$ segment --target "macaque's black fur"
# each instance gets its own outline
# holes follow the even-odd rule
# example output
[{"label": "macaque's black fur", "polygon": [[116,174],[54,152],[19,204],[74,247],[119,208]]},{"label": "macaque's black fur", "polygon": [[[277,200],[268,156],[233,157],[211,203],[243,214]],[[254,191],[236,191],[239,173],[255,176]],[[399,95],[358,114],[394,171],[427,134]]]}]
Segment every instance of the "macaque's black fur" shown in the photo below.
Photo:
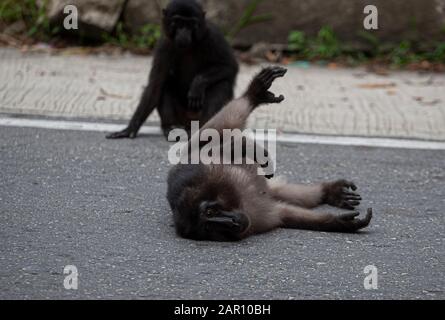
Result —
[{"label": "macaque's black fur", "polygon": [[[353,211],[362,198],[355,192],[357,188],[354,183],[344,180],[340,180],[312,185],[297,185],[278,180],[269,180],[258,174],[259,163],[235,165],[224,164],[201,164],[180,164],[171,169],[169,174],[167,198],[173,213],[176,230],[179,236],[196,240],[233,241],[242,239],[254,234],[258,234],[278,228],[288,228],[338,232],[354,232],[369,225],[373,211],[369,209],[365,218],[358,218],[358,211],[337,215],[309,210],[323,204],[329,205]],[[284,96],[275,96],[269,89],[275,79],[285,75],[286,69],[278,67],[271,67],[262,70],[253,80],[243,97],[232,101],[205,124],[201,131],[210,128],[216,130],[221,134],[224,129],[243,129],[250,113],[261,104],[279,103],[284,100]],[[195,133],[189,140],[188,148],[200,139],[200,133]]]},{"label": "macaque's black fur", "polygon": [[189,129],[191,120],[199,120],[201,126],[206,122],[233,98],[233,92],[238,70],[238,65],[231,48],[220,31],[214,25],[207,21],[202,7],[196,0],[172,0],[163,12],[163,35],[155,50],[152,69],[149,76],[149,83],[143,93],[141,100],[127,128],[122,131],[107,135],[109,139],[130,138],[135,138],[140,128],[151,113],[156,107],[161,119],[161,127],[165,136],[174,128],[180,128]]}]

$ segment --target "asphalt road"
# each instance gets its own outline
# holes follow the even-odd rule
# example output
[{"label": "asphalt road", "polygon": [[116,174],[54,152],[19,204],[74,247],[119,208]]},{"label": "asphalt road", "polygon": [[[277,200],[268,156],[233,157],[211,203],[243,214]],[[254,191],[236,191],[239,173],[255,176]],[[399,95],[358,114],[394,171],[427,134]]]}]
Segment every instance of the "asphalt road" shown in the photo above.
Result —
[{"label": "asphalt road", "polygon": [[[290,230],[279,230],[237,243],[196,242],[180,239],[174,233],[170,212],[165,200],[168,144],[159,137],[147,136],[131,141],[106,141],[103,134],[95,133],[0,127],[0,299],[93,299],[97,298],[150,299],[335,299],[343,298],[370,299],[444,299],[445,269],[444,265],[445,151],[394,150],[388,149],[310,145],[278,145],[278,173],[289,176],[290,181],[308,182],[348,177],[356,182],[364,199],[361,210],[374,207],[374,219],[366,232],[352,235]],[[79,271],[78,290],[65,290],[63,267],[74,264]],[[364,267],[372,264],[378,269],[378,290],[364,290]]]}]

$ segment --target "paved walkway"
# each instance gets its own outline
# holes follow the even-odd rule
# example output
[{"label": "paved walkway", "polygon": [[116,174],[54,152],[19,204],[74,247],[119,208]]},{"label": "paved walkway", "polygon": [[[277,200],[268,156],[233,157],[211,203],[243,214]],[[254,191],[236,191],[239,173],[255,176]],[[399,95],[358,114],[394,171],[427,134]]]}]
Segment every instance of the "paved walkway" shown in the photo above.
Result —
[{"label": "paved walkway", "polygon": [[[283,93],[287,100],[280,105],[264,107],[255,112],[250,121],[250,126],[272,128],[283,131],[316,134],[413,138],[445,141],[445,74],[422,74],[411,72],[392,72],[386,76],[381,76],[358,69],[332,69],[316,67],[305,68],[291,66],[285,79],[277,81],[273,88],[276,93]],[[151,65],[151,58],[128,55],[115,57],[109,56],[98,56],[31,54],[23,54],[14,49],[0,48],[0,114],[18,114],[113,120],[130,118],[137,104]],[[261,66],[243,66],[238,78],[237,95],[242,92],[253,75]],[[159,120],[155,113],[149,118],[151,123]]]}]

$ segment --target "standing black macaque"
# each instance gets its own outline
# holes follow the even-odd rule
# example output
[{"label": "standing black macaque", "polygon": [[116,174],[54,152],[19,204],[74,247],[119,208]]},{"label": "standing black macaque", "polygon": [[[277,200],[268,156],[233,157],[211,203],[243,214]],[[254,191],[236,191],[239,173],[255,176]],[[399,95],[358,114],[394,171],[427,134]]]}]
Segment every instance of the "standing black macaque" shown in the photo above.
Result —
[{"label": "standing black macaque", "polygon": [[153,66],[149,77],[149,81],[138,106],[127,128],[122,131],[108,135],[108,139],[135,138],[140,128],[151,113],[156,107],[160,116],[162,130],[165,136],[174,128],[180,128],[189,129],[191,120],[199,120],[201,125],[206,122],[233,98],[233,90],[238,70],[238,64],[229,45],[220,31],[205,19],[205,13],[201,5],[194,0],[172,0],[163,12],[163,35],[159,42],[154,55]]},{"label": "standing black macaque", "polygon": [[[337,215],[315,212],[309,209],[325,204],[351,210],[360,204],[361,197],[353,191],[357,189],[353,182],[341,180],[313,185],[299,185],[287,183],[278,179],[268,180],[257,172],[259,164],[227,165],[207,165],[201,164],[176,165],[169,173],[167,197],[173,213],[176,230],[181,237],[198,240],[235,241],[252,235],[266,232],[276,228],[289,228],[336,232],[354,232],[369,225],[372,215],[372,210],[368,209],[367,215],[360,220],[358,211]],[[287,70],[280,67],[271,67],[262,70],[253,80],[244,95],[228,104],[208,122],[201,129],[213,128],[222,134],[222,129],[243,129],[250,113],[261,104],[279,103],[284,100],[283,96],[276,97],[269,89],[276,78],[284,76]],[[199,133],[194,134],[188,144],[199,138]]]}]

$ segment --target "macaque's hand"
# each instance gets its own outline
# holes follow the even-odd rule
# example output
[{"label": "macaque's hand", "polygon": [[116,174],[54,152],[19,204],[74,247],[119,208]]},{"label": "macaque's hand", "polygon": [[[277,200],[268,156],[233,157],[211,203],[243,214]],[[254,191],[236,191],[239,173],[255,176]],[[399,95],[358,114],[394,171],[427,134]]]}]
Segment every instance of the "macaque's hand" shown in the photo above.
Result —
[{"label": "macaque's hand", "polygon": [[112,133],[106,136],[107,139],[121,139],[128,138],[132,139],[136,138],[137,134],[137,131],[129,127],[127,127],[127,128],[119,132]]},{"label": "macaque's hand", "polygon": [[359,230],[368,226],[372,218],[372,210],[373,209],[369,208],[365,217],[362,219],[356,218],[361,214],[358,212],[354,212],[343,214],[335,218],[335,231],[344,232],[354,232]]},{"label": "macaque's hand", "polygon": [[246,93],[247,98],[248,98],[254,107],[256,107],[262,104],[277,103],[281,103],[284,99],[284,95],[277,96],[273,93],[269,91],[270,88],[275,79],[282,77],[287,73],[287,69],[280,67],[269,67],[262,70],[258,75],[254,77]]},{"label": "macaque's hand", "polygon": [[200,111],[204,106],[205,102],[205,91],[206,89],[205,82],[204,78],[200,76],[196,76],[191,85],[188,95],[188,104],[189,110],[196,112]]},{"label": "macaque's hand", "polygon": [[357,189],[356,185],[352,182],[344,180],[338,180],[338,181],[326,183],[323,186],[323,203],[336,207],[344,209],[352,210],[359,205],[362,199],[360,195],[355,192]]}]

